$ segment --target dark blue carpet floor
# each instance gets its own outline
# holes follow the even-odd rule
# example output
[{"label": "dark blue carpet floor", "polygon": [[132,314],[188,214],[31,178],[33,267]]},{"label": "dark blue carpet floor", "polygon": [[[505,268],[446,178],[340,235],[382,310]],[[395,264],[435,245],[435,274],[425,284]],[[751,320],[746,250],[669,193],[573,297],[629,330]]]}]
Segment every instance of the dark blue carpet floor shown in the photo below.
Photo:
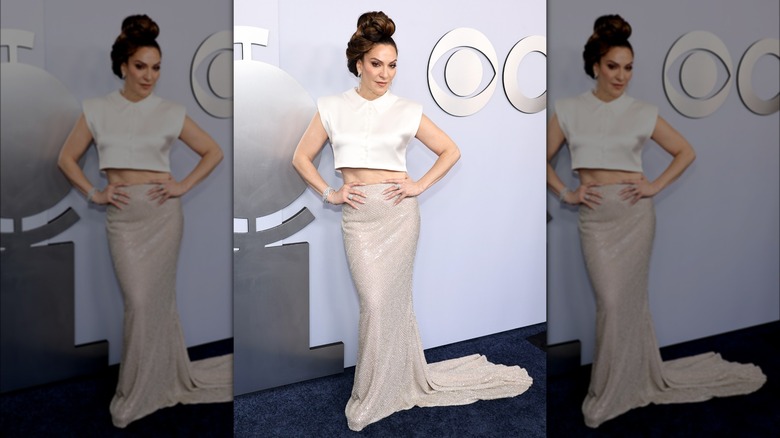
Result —
[{"label": "dark blue carpet floor", "polygon": [[[10,392],[0,396],[0,436],[6,437],[228,437],[232,435],[233,403],[222,403],[191,405],[179,405],[163,409],[132,423],[126,429],[117,429],[112,424],[108,407],[118,379],[118,365],[113,365],[100,373],[27,389]],[[194,360],[225,354],[232,353],[232,338],[214,343],[193,347],[188,350],[190,358]]]},{"label": "dark blue carpet floor", "polygon": [[546,437],[546,354],[538,345],[537,339],[545,337],[546,323],[535,325],[428,350],[424,352],[429,363],[476,353],[484,354],[491,362],[524,367],[534,379],[534,385],[525,393],[515,398],[484,401],[462,406],[422,408],[417,407],[394,414],[367,427],[359,433],[349,431],[343,410],[350,395],[354,376],[354,367],[347,368],[344,373],[240,396],[234,401],[235,437],[334,437],[355,436],[378,437]]},{"label": "dark blue carpet floor", "polygon": [[711,351],[719,352],[725,360],[757,364],[768,378],[762,389],[748,395],[713,399],[698,403],[652,405],[632,410],[623,415],[604,423],[597,429],[589,429],[584,425],[581,410],[581,404],[586,394],[590,376],[590,365],[581,367],[575,372],[550,378],[549,383],[548,401],[549,437],[747,437],[754,438],[779,436],[780,426],[780,321],[665,347],[660,350],[664,360],[673,359]]}]

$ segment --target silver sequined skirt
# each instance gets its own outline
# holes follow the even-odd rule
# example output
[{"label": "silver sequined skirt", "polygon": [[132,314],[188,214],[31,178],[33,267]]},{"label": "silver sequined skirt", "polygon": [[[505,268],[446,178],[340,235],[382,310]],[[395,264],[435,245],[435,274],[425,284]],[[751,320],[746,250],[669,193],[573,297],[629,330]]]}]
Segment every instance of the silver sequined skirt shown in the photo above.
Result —
[{"label": "silver sequined skirt", "polygon": [[189,362],[176,305],[176,269],[183,227],[183,218],[180,198],[171,198],[161,205],[148,199],[146,193],[153,185],[141,184],[122,188],[131,196],[129,203],[120,210],[112,205],[107,208],[106,227],[112,260],[124,301],[124,321],[123,350],[118,384],[110,408],[115,426],[122,427],[161,408],[181,403],[223,402],[232,400],[232,354],[195,362]]},{"label": "silver sequined skirt", "polygon": [[349,206],[343,206],[342,226],[345,248],[350,269],[360,299],[359,342],[357,366],[352,394],[345,411],[350,429],[360,431],[366,426],[395,412],[417,406],[435,406],[468,404],[478,400],[515,396],[526,391],[533,381],[521,367],[491,364],[485,357],[478,354],[431,364],[426,364],[413,307],[412,290],[412,274],[420,225],[417,198],[406,198],[398,205],[393,205],[393,200],[385,200],[381,192],[390,185],[378,184],[358,188],[367,194],[366,204],[360,205],[357,210]]},{"label": "silver sequined skirt", "polygon": [[743,394],[755,391],[764,383],[765,377],[759,368],[751,364],[741,364],[724,361],[717,353],[708,353],[671,361],[662,362],[658,348],[649,307],[648,292],[649,265],[655,229],[655,216],[652,198],[643,198],[633,205],[620,199],[619,192],[625,185],[618,184],[598,187],[603,197],[602,204],[593,209],[581,205],[579,212],[579,231],[586,265],[596,298],[596,345],[589,389],[582,407],[586,425],[594,427],[631,409],[653,403],[675,403],[701,401],[714,397]]}]

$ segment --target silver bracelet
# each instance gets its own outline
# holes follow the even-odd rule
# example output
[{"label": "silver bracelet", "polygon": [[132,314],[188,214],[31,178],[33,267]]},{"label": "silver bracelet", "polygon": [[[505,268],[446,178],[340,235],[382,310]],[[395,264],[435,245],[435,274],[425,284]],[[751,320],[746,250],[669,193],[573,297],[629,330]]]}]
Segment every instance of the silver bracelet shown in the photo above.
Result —
[{"label": "silver bracelet", "polygon": [[87,198],[86,198],[88,203],[92,203],[93,202],[92,199],[94,195],[98,190],[97,187],[93,187],[92,190],[91,188],[87,194]]},{"label": "silver bracelet", "polygon": [[322,201],[325,203],[330,203],[328,199],[328,196],[336,191],[335,189],[329,186],[324,191],[322,195]]},{"label": "silver bracelet", "polygon": [[568,187],[565,187],[560,191],[559,196],[559,201],[561,202],[565,202],[565,196],[571,192]]}]

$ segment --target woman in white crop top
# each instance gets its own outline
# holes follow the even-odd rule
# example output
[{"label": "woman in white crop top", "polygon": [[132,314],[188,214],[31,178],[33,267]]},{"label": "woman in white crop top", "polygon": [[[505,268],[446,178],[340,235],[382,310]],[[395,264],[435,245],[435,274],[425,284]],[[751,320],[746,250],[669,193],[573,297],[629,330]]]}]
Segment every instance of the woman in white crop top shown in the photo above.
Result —
[{"label": "woman in white crop top", "polygon": [[[655,216],[652,197],[678,178],[694,159],[694,151],[687,141],[656,113],[658,108],[624,95],[632,76],[633,50],[628,40],[631,26],[616,14],[598,18],[583,54],[587,74],[596,80],[595,89],[576,97],[557,102],[548,126],[547,147],[547,184],[563,203],[579,205],[579,231],[586,266],[596,298],[596,344],[589,388],[582,406],[586,426],[594,427],[633,408],[653,403],[675,403],[705,400],[712,397],[749,393],[761,386],[765,378],[758,367],[728,362],[711,353],[665,362],[661,361],[650,315],[647,292],[649,262],[655,228]],[[642,173],[641,148],[650,137],[674,158],[658,177],[651,181]],[[549,162],[566,142],[572,156],[572,168],[579,174],[580,186],[573,190],[567,189]]]},{"label": "woman in white crop top", "polygon": [[[124,300],[124,340],[118,385],[110,406],[113,424],[120,428],[159,409],[179,403],[225,402],[232,400],[231,355],[194,362],[189,361],[180,326],[175,297],[176,268],[183,226],[180,198],[208,175],[222,159],[222,151],[215,141],[186,115],[183,106],[162,99],[152,94],[160,73],[161,52],[156,40],[159,30],[157,24],[144,14],[125,18],[111,52],[113,73],[125,80],[122,89],[102,98],[85,100],[84,111],[61,149],[58,164],[71,183],[87,196],[87,201],[106,206],[106,227],[112,259]],[[169,165],[169,150],[177,137],[202,157],[194,169],[181,181],[173,180]],[[97,148],[100,168],[106,174],[109,184],[101,190],[92,184],[77,162],[94,140]]]},{"label": "woman in white crop top", "polygon": [[[322,196],[323,201],[342,206],[342,229],[347,258],[360,301],[359,339],[358,356],[353,389],[345,410],[349,428],[357,431],[397,411],[422,406],[467,404],[477,400],[514,396],[526,391],[533,381],[522,368],[490,364],[481,354],[427,365],[423,353],[412,303],[412,272],[419,230],[419,211],[416,197],[444,176],[460,157],[459,150],[453,141],[424,115],[419,104],[391,95],[389,88],[396,74],[397,48],[391,37],[396,25],[382,11],[362,14],[347,49],[348,69],[360,79],[357,89],[318,100],[318,111],[298,144],[292,164],[307,183]],[[406,147],[414,137],[439,156],[430,170],[415,182],[406,172]],[[330,187],[312,163],[327,139],[332,144],[336,168],[343,175],[344,183],[338,191]]]}]

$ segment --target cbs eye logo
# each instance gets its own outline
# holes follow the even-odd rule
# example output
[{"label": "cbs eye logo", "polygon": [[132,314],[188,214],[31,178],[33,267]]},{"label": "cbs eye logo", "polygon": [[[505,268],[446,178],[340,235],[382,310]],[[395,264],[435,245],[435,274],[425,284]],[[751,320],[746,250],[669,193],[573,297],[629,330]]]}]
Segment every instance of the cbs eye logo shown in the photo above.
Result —
[{"label": "cbs eye logo", "polygon": [[[730,91],[734,70],[731,57],[724,43],[714,34],[704,31],[693,31],[682,36],[672,45],[664,61],[663,76],[663,86],[668,99],[674,108],[683,115],[692,118],[703,118],[715,112],[724,102]],[[759,59],[764,55],[772,55],[780,59],[780,39],[762,39],[751,45],[743,55],[736,72],[737,89],[742,101],[749,110],[760,115],[772,114],[780,109],[780,93],[772,98],[763,101],[753,90],[753,71]],[[683,92],[678,92],[672,84],[670,70],[679,63],[679,86]],[[718,72],[724,70],[726,78],[722,86],[717,88]],[[718,59],[723,67],[719,68],[714,59]],[[682,62],[675,62],[682,57]]]},{"label": "cbs eye logo", "polygon": [[[454,116],[462,117],[471,115],[482,109],[492,97],[497,86],[497,76],[498,59],[495,49],[486,36],[477,30],[469,28],[457,28],[444,35],[433,48],[428,65],[428,86],[434,100],[442,110]],[[546,90],[538,96],[530,98],[521,93],[517,78],[517,73],[521,63],[529,53],[538,52],[546,57],[546,37],[534,35],[520,40],[510,51],[504,64],[502,79],[506,96],[512,105],[519,111],[530,114],[539,112],[546,107]],[[439,86],[435,78],[439,61],[449,54],[442,69],[446,90]],[[486,69],[491,77],[486,81]]]},{"label": "cbs eye logo", "polygon": [[[221,31],[211,35],[201,43],[194,55],[190,71],[190,81],[194,97],[204,111],[216,118],[231,118],[233,103],[232,98],[233,88],[232,79],[233,55],[232,50],[233,44],[231,31]],[[208,85],[208,91],[201,86],[198,76],[205,76],[205,81]],[[199,68],[202,64],[206,64],[205,68]]]}]

